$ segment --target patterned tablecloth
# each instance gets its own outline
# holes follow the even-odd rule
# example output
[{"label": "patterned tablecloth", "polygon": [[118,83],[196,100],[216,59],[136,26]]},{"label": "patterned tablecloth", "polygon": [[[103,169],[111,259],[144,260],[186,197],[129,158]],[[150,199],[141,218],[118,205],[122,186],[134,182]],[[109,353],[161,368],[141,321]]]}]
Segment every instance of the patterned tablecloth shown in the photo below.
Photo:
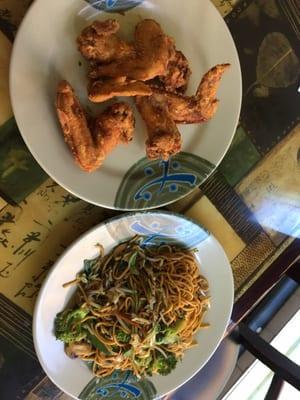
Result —
[{"label": "patterned tablecloth", "polygon": [[[300,0],[247,0],[238,2],[231,0],[213,0],[230,28],[238,50],[242,69],[244,94],[240,122],[233,142],[221,165],[209,179],[186,198],[170,206],[171,210],[181,212],[196,219],[216,236],[223,246],[231,262],[235,283],[236,301],[251,287],[279,256],[300,234],[300,109],[299,104]],[[37,360],[33,347],[31,329],[31,317],[36,297],[43,280],[55,260],[72,241],[88,228],[117,213],[88,204],[65,191],[42,171],[30,154],[19,133],[13,116],[9,98],[8,73],[12,43],[18,26],[31,2],[30,0],[0,0],[0,195],[0,324],[0,399],[63,399],[68,397],[60,392],[44,374]]]}]

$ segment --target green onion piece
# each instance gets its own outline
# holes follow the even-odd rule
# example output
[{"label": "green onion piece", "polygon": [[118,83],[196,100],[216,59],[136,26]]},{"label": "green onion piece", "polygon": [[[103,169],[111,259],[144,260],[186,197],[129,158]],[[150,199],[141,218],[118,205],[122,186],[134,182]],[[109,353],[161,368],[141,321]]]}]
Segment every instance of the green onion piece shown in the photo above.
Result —
[{"label": "green onion piece", "polygon": [[87,337],[88,339],[94,347],[101,351],[102,353],[107,354],[111,354],[107,347],[95,336],[90,333],[88,333]]}]

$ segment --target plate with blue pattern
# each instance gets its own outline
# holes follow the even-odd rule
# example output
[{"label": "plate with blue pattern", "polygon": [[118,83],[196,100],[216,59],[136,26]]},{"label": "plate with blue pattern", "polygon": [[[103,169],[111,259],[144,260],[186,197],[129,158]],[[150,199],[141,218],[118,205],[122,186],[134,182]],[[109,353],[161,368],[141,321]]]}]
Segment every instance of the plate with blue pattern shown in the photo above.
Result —
[{"label": "plate with blue pattern", "polygon": [[[224,156],[232,140],[238,120],[241,102],[241,74],[238,56],[232,37],[220,13],[210,1],[206,0],[50,0],[34,0],[20,27],[14,43],[10,68],[10,93],[15,117],[21,133],[29,149],[42,168],[58,183],[76,196],[96,205],[122,210],[134,210],[151,209],[169,204],[187,195],[201,184],[213,172]],[[219,104],[217,112],[213,119],[204,124],[178,125],[183,140],[182,151],[167,161],[149,160],[145,155],[145,141],[147,137],[147,129],[131,98],[120,98],[133,106],[136,123],[133,141],[128,146],[120,145],[109,154],[102,167],[91,173],[84,172],[76,165],[63,137],[57,118],[54,104],[58,82],[63,79],[68,80],[74,88],[83,106],[92,112],[100,112],[107,105],[89,103],[87,96],[87,64],[77,49],[76,39],[84,27],[96,20],[104,20],[112,17],[120,22],[120,35],[124,38],[130,40],[137,22],[144,18],[155,19],[162,27],[165,33],[174,38],[177,48],[183,52],[188,59],[192,73],[186,94],[193,95],[204,73],[217,64],[230,63],[231,67],[223,76],[218,92]]]},{"label": "plate with blue pattern", "polygon": [[[234,288],[231,267],[223,249],[216,239],[206,230],[194,221],[178,214],[158,211],[147,211],[126,214],[109,220],[90,230],[69,247],[52,268],[41,289],[35,307],[33,325],[34,346],[41,365],[51,380],[62,390],[75,399],[88,400],[99,400],[103,399],[118,400],[126,399],[153,400],[161,397],[181,386],[196,374],[210,358],[218,346],[225,332],[232,310]],[[82,360],[69,358],[65,353],[63,343],[54,337],[54,321],[56,314],[66,307],[74,295],[74,287],[62,288],[63,283],[71,281],[78,272],[82,270],[84,259],[94,259],[98,252],[96,244],[101,243],[104,247],[105,253],[109,252],[115,245],[139,234],[143,239],[143,245],[158,245],[162,243],[176,244],[189,249],[197,249],[196,256],[202,273],[209,282],[211,305],[205,316],[205,321],[211,325],[208,329],[201,329],[195,335],[198,345],[186,351],[183,358],[169,375],[164,376],[160,375],[139,379],[134,376],[131,371],[114,371],[110,376],[103,378],[94,377],[89,367]]]}]

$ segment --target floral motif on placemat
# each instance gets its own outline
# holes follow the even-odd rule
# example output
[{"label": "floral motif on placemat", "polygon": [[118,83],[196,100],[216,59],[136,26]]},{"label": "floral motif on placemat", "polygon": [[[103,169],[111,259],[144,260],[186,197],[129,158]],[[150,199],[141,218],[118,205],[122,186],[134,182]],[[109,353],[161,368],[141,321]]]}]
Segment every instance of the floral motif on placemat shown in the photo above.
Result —
[{"label": "floral motif on placemat", "polygon": [[241,113],[241,124],[261,155],[265,155],[290,132],[299,120],[298,93],[300,73],[299,44],[298,34],[299,28],[296,23],[298,6],[294,7],[297,2],[288,0],[280,1],[271,0],[261,1],[245,0],[230,14],[225,18],[235,42],[239,55],[241,66],[243,81],[244,96]]}]

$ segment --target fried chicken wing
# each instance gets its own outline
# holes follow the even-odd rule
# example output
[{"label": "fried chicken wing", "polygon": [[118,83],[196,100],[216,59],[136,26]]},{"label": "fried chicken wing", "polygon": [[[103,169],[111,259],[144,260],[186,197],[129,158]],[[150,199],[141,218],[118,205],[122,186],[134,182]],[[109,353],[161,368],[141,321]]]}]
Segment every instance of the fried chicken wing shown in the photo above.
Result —
[{"label": "fried chicken wing", "polygon": [[133,55],[125,59],[118,59],[106,65],[101,65],[93,66],[89,74],[90,78],[95,79],[106,77],[112,77],[112,78],[124,76],[134,80],[149,80],[155,77],[166,73],[169,61],[173,56],[175,50],[173,41],[162,31],[161,26],[155,21],[150,19],[146,19],[138,23],[135,30],[135,36],[134,45],[135,51]]},{"label": "fried chicken wing", "polygon": [[124,79],[111,79],[100,81],[95,81],[90,84],[88,88],[88,96],[90,100],[95,103],[103,102],[117,96],[129,97],[136,96],[148,96],[152,94],[151,88],[142,81],[138,81],[128,82],[124,76]]},{"label": "fried chicken wing", "polygon": [[75,160],[84,171],[92,171],[100,166],[103,161],[105,156],[103,150],[95,145],[94,141],[89,128],[86,115],[70,84],[66,81],[62,81],[58,86],[57,92],[56,107],[59,120],[64,134],[64,138],[70,149]]},{"label": "fried chicken wing", "polygon": [[119,143],[127,143],[131,140],[134,129],[134,119],[132,110],[126,103],[117,103],[107,109],[94,120],[88,120],[87,116],[71,86],[67,81],[63,81],[58,85],[56,103],[56,107],[58,116],[63,132],[65,140],[69,147],[77,164],[85,171],[90,172],[101,166],[108,153]]},{"label": "fried chicken wing", "polygon": [[116,34],[120,27],[118,22],[112,18],[104,21],[96,21],[84,29],[77,40],[78,48],[82,55],[87,59],[96,61],[99,63],[109,63],[113,61],[125,59],[133,55],[135,50],[133,45],[119,38]]},{"label": "fried chicken wing", "polygon": [[168,160],[170,156],[178,153],[181,149],[182,142],[180,133],[178,130],[176,125],[170,115],[167,107],[165,101],[160,102],[160,97],[154,94],[148,97],[136,97],[136,105],[147,127],[148,133],[148,138],[146,142],[146,151],[148,159],[159,159]]},{"label": "fried chicken wing", "polygon": [[176,50],[173,57],[169,61],[167,69],[166,74],[158,77],[158,81],[163,87],[166,91],[184,94],[186,91],[190,75],[191,75],[191,71],[189,67],[188,61],[182,52],[178,50]]},{"label": "fried chicken wing", "polygon": [[219,64],[208,71],[203,77],[195,95],[190,97],[167,92],[157,89],[153,89],[159,98],[161,102],[165,100],[168,106],[168,109],[171,116],[175,123],[182,123],[186,124],[203,122],[212,118],[216,112],[219,101],[216,99],[216,95],[223,73],[229,68],[230,64]]}]

